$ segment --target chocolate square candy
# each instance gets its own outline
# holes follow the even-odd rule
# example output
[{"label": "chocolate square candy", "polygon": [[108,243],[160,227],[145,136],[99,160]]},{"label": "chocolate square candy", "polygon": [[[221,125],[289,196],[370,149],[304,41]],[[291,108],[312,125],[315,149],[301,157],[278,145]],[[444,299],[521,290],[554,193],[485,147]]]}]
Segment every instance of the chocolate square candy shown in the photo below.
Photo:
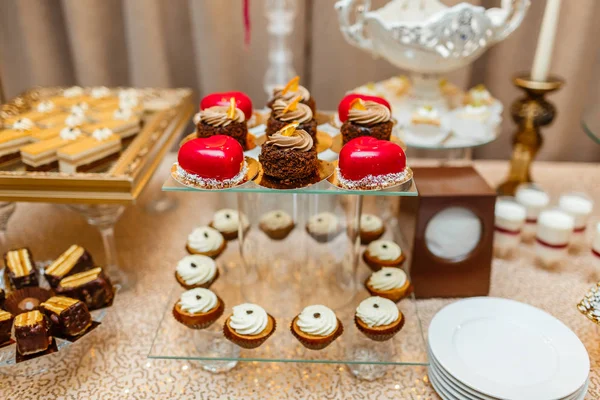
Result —
[{"label": "chocolate square candy", "polygon": [[77,336],[85,332],[90,326],[92,322],[91,316],[87,307],[82,301],[76,299],[60,296],[54,296],[41,304],[41,310],[50,321],[53,335],[58,336]]},{"label": "chocolate square candy", "polygon": [[9,251],[4,254],[5,274],[11,286],[15,289],[20,289],[25,287],[38,286],[37,272],[35,267],[35,263],[32,256],[31,251],[27,248],[22,248]]},{"label": "chocolate square candy", "polygon": [[10,340],[11,336],[11,332],[14,318],[12,314],[6,311],[0,310],[0,344],[6,343]]},{"label": "chocolate square candy", "polygon": [[68,297],[78,299],[85,303],[90,310],[101,308],[107,305],[112,301],[114,294],[113,287],[110,281],[101,268],[97,267],[90,270],[75,274],[62,279],[56,289],[56,293]]},{"label": "chocolate square candy", "polygon": [[47,280],[52,287],[56,287],[62,279],[73,274],[85,271],[93,267],[93,261],[91,256],[82,246],[76,245],[72,245],[63,253],[49,266],[45,269],[44,273]]},{"label": "chocolate square candy", "polygon": [[35,310],[26,313],[20,314],[14,319],[15,337],[19,354],[26,355],[37,353],[47,350],[52,342],[52,337],[50,334],[50,325],[46,317],[39,310]]}]

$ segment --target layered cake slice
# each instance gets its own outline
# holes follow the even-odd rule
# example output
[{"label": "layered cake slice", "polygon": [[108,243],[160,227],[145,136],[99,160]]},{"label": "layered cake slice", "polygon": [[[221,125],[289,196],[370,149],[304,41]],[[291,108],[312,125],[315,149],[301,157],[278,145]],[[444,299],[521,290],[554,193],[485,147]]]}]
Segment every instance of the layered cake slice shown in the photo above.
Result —
[{"label": "layered cake slice", "polygon": [[14,320],[15,336],[17,344],[17,349],[20,355],[29,355],[47,350],[52,342],[52,337],[50,334],[50,326],[45,316],[39,310],[35,310],[25,313],[19,314]]},{"label": "layered cake slice", "polygon": [[8,280],[14,289],[19,289],[32,286],[38,286],[38,283],[35,266],[31,252],[27,247],[9,251],[4,255],[5,270],[5,274],[8,278]]},{"label": "layered cake slice", "polygon": [[12,126],[19,119],[28,119],[34,122],[36,122],[51,115],[55,110],[55,106],[53,102],[46,100],[38,103],[32,110],[13,116],[6,117],[4,121],[6,125]]},{"label": "layered cake slice", "polygon": [[109,129],[103,128],[94,131],[91,137],[87,137],[77,142],[58,149],[57,155],[59,162],[59,171],[67,173],[71,173],[83,171],[89,171],[104,166],[109,162],[118,158],[121,150],[121,138]]},{"label": "layered cake slice", "polygon": [[39,141],[35,143],[29,144],[21,148],[21,155],[22,161],[25,165],[27,171],[49,171],[58,168],[58,163],[57,150],[68,145],[77,143],[85,138],[79,128],[72,128],[66,127],[61,129],[58,135],[50,139]]},{"label": "layered cake slice", "polygon": [[97,267],[90,270],[69,276],[61,280],[56,288],[56,293],[69,297],[78,299],[85,303],[91,310],[103,307],[112,301],[114,294],[112,285],[109,278],[104,273],[101,267]]},{"label": "layered cake slice", "polygon": [[0,345],[5,343],[9,341],[11,337],[11,332],[14,318],[12,314],[4,310],[0,310]]},{"label": "layered cake slice", "polygon": [[50,321],[53,333],[71,336],[77,336],[83,334],[90,326],[92,322],[91,316],[87,307],[82,301],[64,296],[54,296],[49,299],[40,305],[42,311]]},{"label": "layered cake slice", "polygon": [[19,119],[14,123],[10,129],[0,130],[0,165],[10,163],[19,160],[20,156],[20,148],[32,141],[31,135],[39,130],[30,119]]},{"label": "layered cake slice", "polygon": [[88,132],[92,132],[97,129],[106,128],[111,130],[123,140],[133,137],[140,131],[141,119],[129,109],[118,109],[114,111],[107,111],[94,114],[93,117],[99,122],[89,125],[87,128]]},{"label": "layered cake slice", "polygon": [[45,277],[52,287],[56,287],[62,278],[84,271],[93,267],[93,261],[91,256],[82,246],[76,245],[72,245],[64,252],[49,266],[45,270]]}]

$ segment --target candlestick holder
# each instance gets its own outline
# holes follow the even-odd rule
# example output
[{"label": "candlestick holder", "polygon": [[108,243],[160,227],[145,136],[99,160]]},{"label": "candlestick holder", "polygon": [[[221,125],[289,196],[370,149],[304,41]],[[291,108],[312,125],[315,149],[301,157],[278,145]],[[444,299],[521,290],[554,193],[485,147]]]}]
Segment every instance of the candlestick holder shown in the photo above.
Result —
[{"label": "candlestick holder", "polygon": [[498,194],[505,195],[514,195],[517,187],[520,183],[532,182],[530,170],[531,164],[543,143],[543,139],[540,131],[541,127],[551,124],[556,115],[556,107],[545,99],[546,94],[556,91],[563,85],[564,81],[557,77],[551,77],[546,81],[535,81],[527,76],[518,76],[513,79],[513,84],[525,92],[525,96],[518,99],[513,103],[510,110],[512,118],[518,127],[513,139],[513,150],[508,177],[497,189]]}]

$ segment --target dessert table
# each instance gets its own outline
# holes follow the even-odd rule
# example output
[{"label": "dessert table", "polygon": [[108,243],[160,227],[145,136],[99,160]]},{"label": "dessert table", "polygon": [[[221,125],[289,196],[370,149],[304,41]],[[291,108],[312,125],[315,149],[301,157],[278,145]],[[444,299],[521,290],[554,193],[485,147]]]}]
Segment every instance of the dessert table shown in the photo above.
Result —
[{"label": "dessert table", "polygon": [[[47,356],[55,358],[54,368],[43,374],[34,376],[0,376],[0,398],[38,399],[79,398],[114,399],[229,398],[234,399],[338,399],[439,399],[428,382],[426,366],[391,367],[383,378],[372,382],[359,381],[342,365],[257,363],[240,363],[230,373],[214,375],[204,371],[196,362],[173,360],[149,360],[147,356],[174,282],[173,273],[177,260],[184,256],[186,236],[198,222],[200,214],[211,215],[218,207],[218,196],[183,193],[168,193],[179,200],[179,208],[162,214],[149,214],[142,205],[158,194],[175,157],[172,153],[164,161],[135,206],[126,210],[116,228],[121,264],[135,276],[135,287],[119,294],[112,309],[96,332],[66,351]],[[592,284],[587,275],[585,259],[588,254],[572,255],[559,271],[544,271],[533,264],[533,246],[521,245],[520,258],[508,260],[494,259],[490,295],[515,299],[541,308],[560,319],[580,337],[589,352],[592,367],[590,388],[586,399],[600,398],[600,359],[599,332],[592,323],[577,311],[576,305]],[[68,244],[77,243],[89,249],[92,254],[102,254],[100,235],[78,214],[63,206],[47,204],[19,203],[15,214],[9,223],[9,242],[11,246],[28,245],[38,260],[49,259]],[[549,192],[554,200],[562,191],[585,190],[593,199],[600,199],[600,166],[596,164],[554,163],[537,162],[533,169],[534,176]],[[507,162],[479,161],[474,166],[495,187],[506,175]],[[418,300],[419,311],[425,328],[439,309],[453,300]],[[598,222],[600,215],[597,206],[591,222]]]}]

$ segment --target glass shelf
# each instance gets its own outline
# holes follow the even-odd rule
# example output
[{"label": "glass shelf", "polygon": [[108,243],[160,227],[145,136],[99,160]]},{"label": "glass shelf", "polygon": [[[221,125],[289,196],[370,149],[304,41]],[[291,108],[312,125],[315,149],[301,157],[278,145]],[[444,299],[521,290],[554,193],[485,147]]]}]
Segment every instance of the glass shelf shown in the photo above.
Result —
[{"label": "glass shelf", "polygon": [[589,109],[584,112],[582,119],[582,126],[587,135],[597,143],[600,144],[600,103],[592,105]]},{"label": "glass shelf", "polygon": [[412,184],[408,190],[400,190],[393,188],[376,191],[346,190],[341,189],[331,184],[326,180],[310,186],[298,189],[274,189],[263,187],[251,181],[240,186],[228,189],[210,190],[204,190],[191,188],[180,184],[170,176],[162,186],[162,191],[191,192],[226,192],[274,194],[307,194],[330,195],[350,195],[373,196],[417,196],[418,192],[413,178]]}]

